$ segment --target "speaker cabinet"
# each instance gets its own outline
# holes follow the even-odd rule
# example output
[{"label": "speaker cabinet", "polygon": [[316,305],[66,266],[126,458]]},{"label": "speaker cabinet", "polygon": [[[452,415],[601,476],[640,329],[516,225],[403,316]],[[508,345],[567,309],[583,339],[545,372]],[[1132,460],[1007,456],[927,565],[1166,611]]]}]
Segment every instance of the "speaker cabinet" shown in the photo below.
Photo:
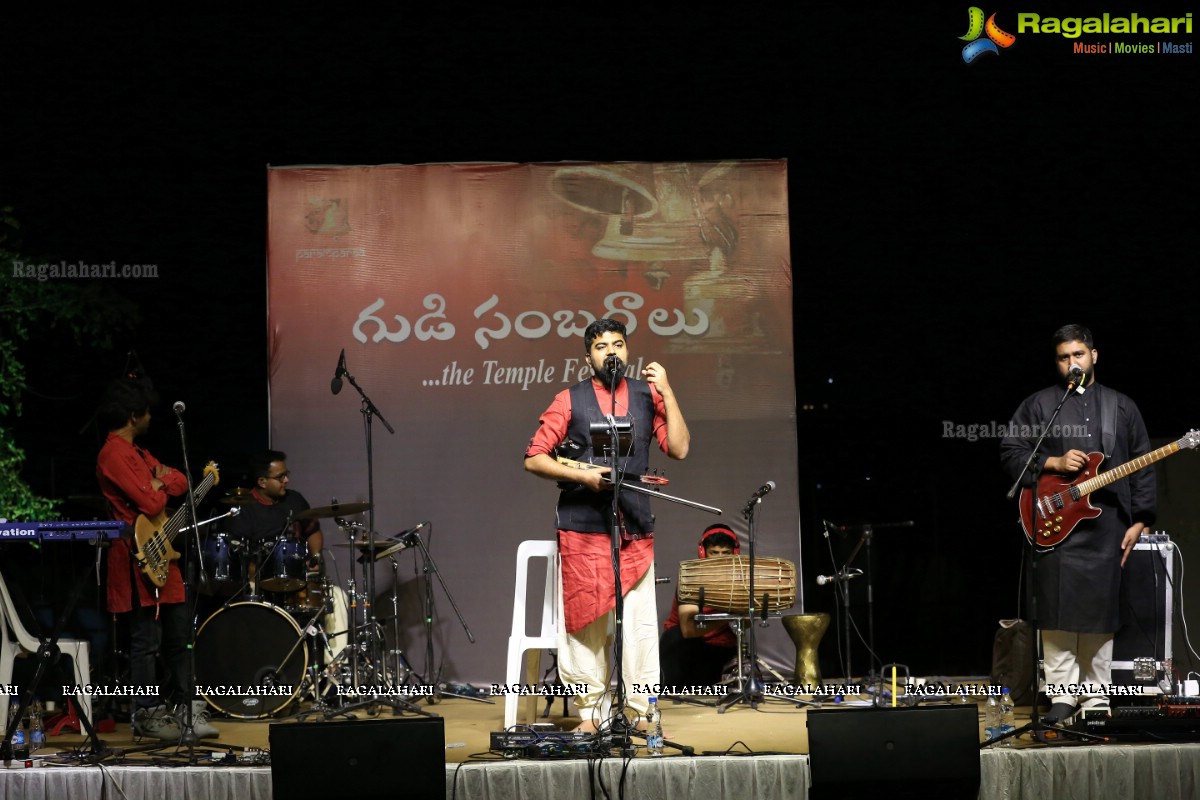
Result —
[{"label": "speaker cabinet", "polygon": [[445,800],[445,745],[444,720],[438,716],[396,719],[282,724],[271,724],[269,731],[272,778],[272,797],[276,800],[329,800],[342,797],[363,800],[404,797],[408,800]]},{"label": "speaker cabinet", "polygon": [[[1135,547],[1123,571],[1120,593],[1120,626],[1114,638],[1112,669],[1112,682],[1117,685],[1146,685],[1155,683],[1162,673],[1161,665],[1164,660],[1172,658],[1172,643],[1174,579],[1174,548],[1166,534],[1154,534],[1141,540]],[[1136,660],[1154,661],[1153,677],[1147,677],[1147,669],[1135,670]]]},{"label": "speaker cabinet", "polygon": [[807,712],[811,779],[810,798],[922,798],[977,798],[980,780],[978,705],[974,704],[904,708],[835,709],[812,709]]}]

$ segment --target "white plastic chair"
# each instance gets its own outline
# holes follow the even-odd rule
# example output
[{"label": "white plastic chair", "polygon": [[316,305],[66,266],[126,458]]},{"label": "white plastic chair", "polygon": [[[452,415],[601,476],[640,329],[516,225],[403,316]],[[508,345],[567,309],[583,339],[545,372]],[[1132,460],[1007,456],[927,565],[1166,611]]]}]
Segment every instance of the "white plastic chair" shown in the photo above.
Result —
[{"label": "white plastic chair", "polygon": [[[11,684],[15,659],[20,651],[36,654],[42,642],[30,634],[21,621],[2,575],[0,575],[0,686]],[[62,655],[71,657],[74,665],[73,682],[83,688],[90,683],[90,650],[88,641],[60,638],[58,644]],[[76,695],[76,702],[90,720],[92,716],[91,695],[84,690]],[[12,698],[0,691],[0,724],[7,724],[10,700],[19,702],[19,698]],[[56,680],[54,671],[48,671],[42,682]]]},{"label": "white plastic chair", "polygon": [[[542,540],[526,540],[518,546],[512,627],[508,645],[506,685],[510,687],[516,684],[531,686],[538,683],[542,651],[557,649],[557,631],[556,594],[558,582],[557,542]],[[526,604],[530,559],[545,558],[547,562],[545,570],[545,585],[540,630],[536,635],[527,635]],[[528,701],[527,709],[534,709],[530,717],[536,716],[537,696],[522,697],[516,694],[508,693],[505,702],[504,729],[517,723],[518,702],[523,699]],[[525,664],[525,675],[522,681],[522,660]]]}]

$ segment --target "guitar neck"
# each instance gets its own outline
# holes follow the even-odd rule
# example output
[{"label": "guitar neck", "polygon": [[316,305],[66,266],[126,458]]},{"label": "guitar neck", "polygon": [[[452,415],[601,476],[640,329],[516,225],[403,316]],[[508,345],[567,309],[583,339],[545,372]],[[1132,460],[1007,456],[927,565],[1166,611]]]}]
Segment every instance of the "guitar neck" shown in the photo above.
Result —
[{"label": "guitar neck", "polygon": [[[172,543],[188,515],[188,508],[186,504],[178,509],[163,527],[163,533]],[[216,472],[208,471],[193,493],[193,498],[195,503],[201,502],[216,480]]]},{"label": "guitar neck", "polygon": [[1105,487],[1153,464],[1180,450],[1182,440],[1164,446],[1076,485],[1079,495],[1083,496]]}]

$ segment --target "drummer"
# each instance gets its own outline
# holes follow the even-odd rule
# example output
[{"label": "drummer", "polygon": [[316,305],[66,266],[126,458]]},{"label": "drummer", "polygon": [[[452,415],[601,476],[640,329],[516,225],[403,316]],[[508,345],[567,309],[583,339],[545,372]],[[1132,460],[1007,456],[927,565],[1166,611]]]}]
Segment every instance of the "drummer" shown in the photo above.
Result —
[{"label": "drummer", "polygon": [[[701,608],[693,604],[680,604],[677,592],[670,615],[665,623],[659,647],[662,682],[666,685],[714,686],[720,683],[725,665],[736,656],[737,637],[727,622],[707,623],[702,627],[694,620]],[[714,524],[704,530],[698,548],[700,558],[736,554],[739,550],[736,534],[725,524]],[[705,607],[704,613],[713,613],[713,609]]]},{"label": "drummer", "polygon": [[248,476],[255,482],[251,492],[252,501],[242,505],[239,514],[229,524],[234,538],[258,547],[268,542],[283,540],[306,543],[308,553],[306,562],[307,572],[314,573],[319,571],[323,546],[323,536],[318,519],[294,519],[297,514],[310,508],[309,504],[299,492],[289,489],[290,476],[284,451],[268,450],[250,456]]}]

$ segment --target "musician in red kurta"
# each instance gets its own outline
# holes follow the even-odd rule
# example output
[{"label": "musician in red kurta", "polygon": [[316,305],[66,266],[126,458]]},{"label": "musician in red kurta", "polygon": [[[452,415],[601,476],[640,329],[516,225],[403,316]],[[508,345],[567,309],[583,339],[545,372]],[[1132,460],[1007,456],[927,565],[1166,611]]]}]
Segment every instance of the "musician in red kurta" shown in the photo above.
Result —
[{"label": "musician in red kurta", "polygon": [[[671,612],[664,625],[659,647],[663,683],[677,687],[715,685],[720,682],[725,665],[736,656],[737,637],[727,622],[698,624],[694,618],[700,613],[712,613],[716,610],[690,603],[680,604],[678,591],[674,598]],[[725,524],[714,524],[705,529],[698,546],[699,558],[737,554],[739,550],[736,534]]]},{"label": "musician in red kurta", "polygon": [[[586,470],[560,464],[553,451],[569,436],[585,450],[584,460],[592,456],[588,424],[611,413],[615,399],[615,416],[632,419],[634,451],[622,454],[622,464],[635,476],[643,472],[652,440],[673,459],[686,457],[691,438],[663,366],[653,361],[642,370],[643,381],[623,378],[625,366],[629,361],[624,324],[605,318],[589,325],[584,336],[587,361],[594,373],[593,378],[559,393],[542,417],[525,455],[525,470],[560,484],[557,522],[561,579],[558,669],[565,684],[587,684],[589,691],[574,698],[583,720],[580,728],[596,730],[606,723],[614,711],[607,693],[610,671],[608,656],[610,620],[615,601],[609,522],[612,495],[608,490],[608,467]],[[658,683],[657,620],[654,590],[653,551],[653,519],[646,496],[627,491],[620,494],[620,574],[624,600],[622,672],[628,708],[642,718],[649,706],[646,690],[635,691],[635,684],[644,687]],[[615,392],[604,384],[615,376]]]},{"label": "musician in red kurta", "polygon": [[[115,541],[108,552],[108,608],[113,613],[128,613],[130,634],[130,681],[135,690],[134,732],[168,741],[179,739],[181,729],[169,713],[175,705],[189,702],[187,646],[190,632],[190,611],[179,567],[172,561],[165,586],[158,588],[144,576],[132,556],[130,536]],[[108,385],[98,412],[98,420],[110,432],[97,458],[96,477],[110,508],[111,516],[132,526],[140,514],[150,519],[165,512],[168,497],[186,494],[187,481],[182,472],[163,465],[147,451],[136,445],[134,440],[148,431],[155,394],[146,379],[120,379]],[[160,686],[156,661],[160,653],[166,670]]]}]

